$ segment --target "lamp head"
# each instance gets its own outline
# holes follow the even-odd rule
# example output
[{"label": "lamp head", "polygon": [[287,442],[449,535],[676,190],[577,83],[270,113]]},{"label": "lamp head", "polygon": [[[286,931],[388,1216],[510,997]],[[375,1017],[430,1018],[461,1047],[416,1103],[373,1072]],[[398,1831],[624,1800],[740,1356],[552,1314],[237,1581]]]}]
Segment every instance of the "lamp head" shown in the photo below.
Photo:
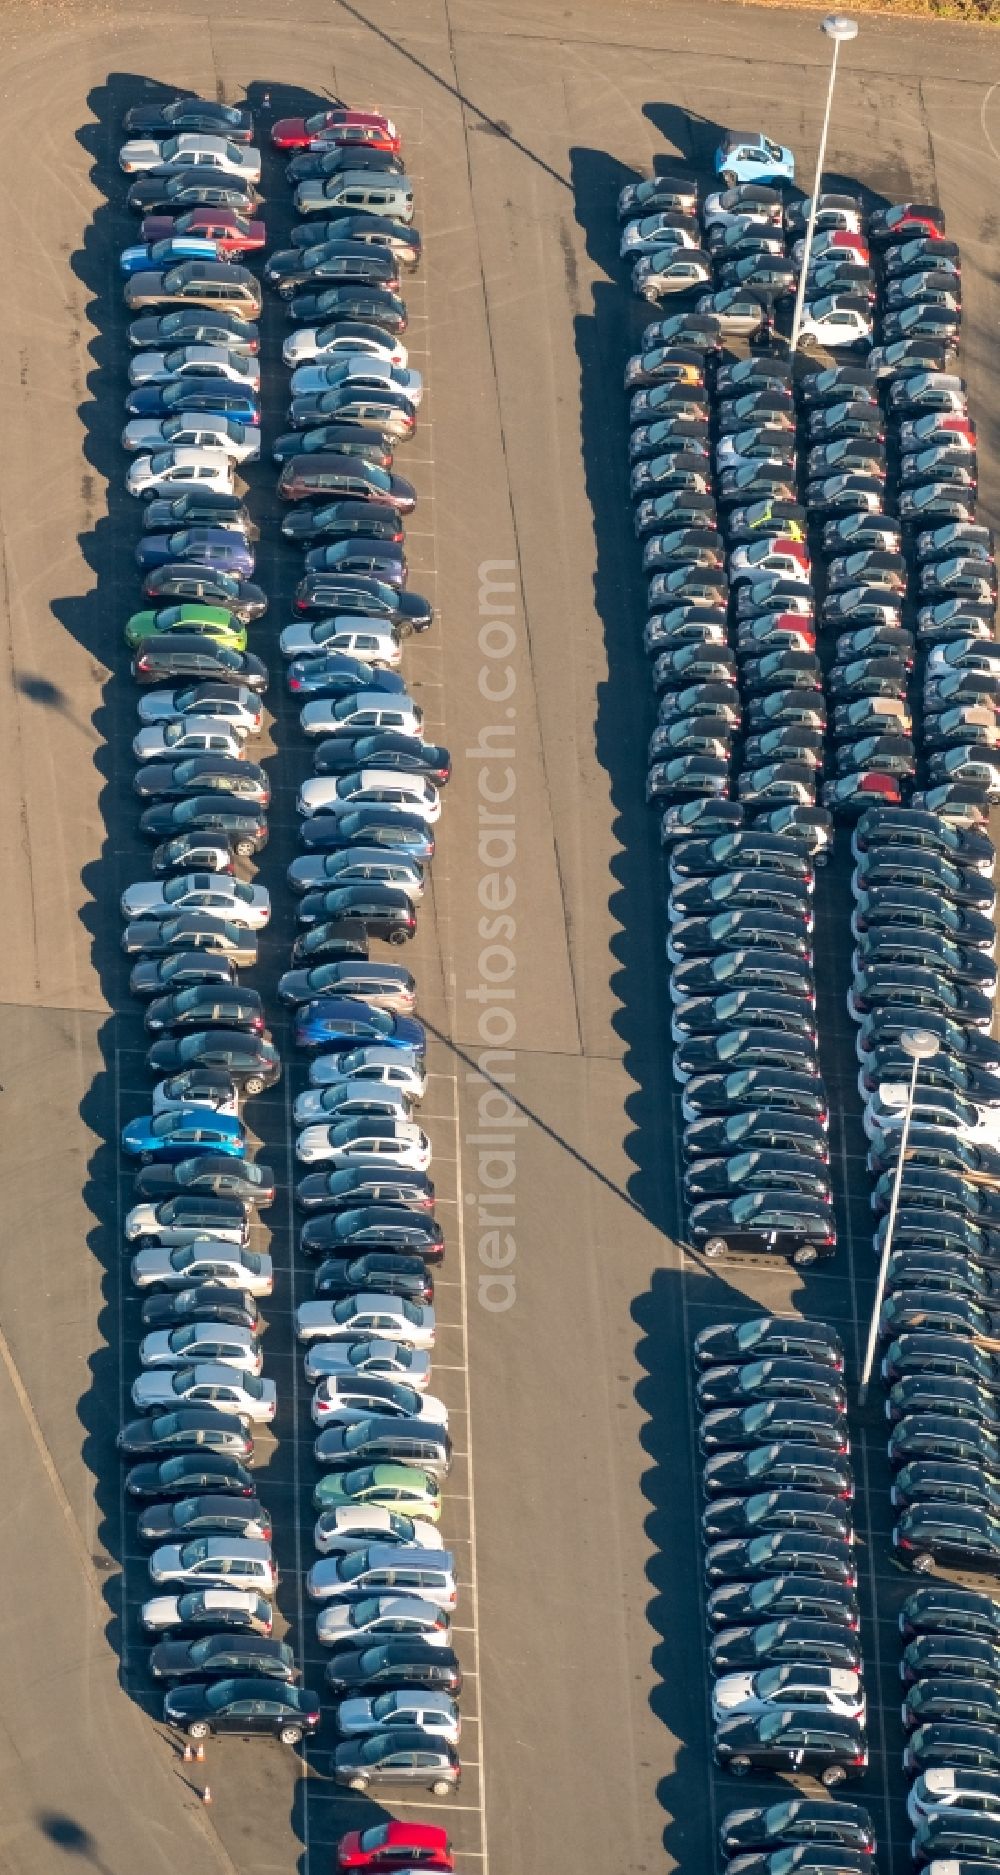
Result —
[{"label": "lamp head", "polygon": [[905,1053],[914,1061],[929,1060],[939,1052],[940,1044],[938,1038],[928,1031],[917,1029],[907,1029],[901,1033],[900,1044]]},{"label": "lamp head", "polygon": [[845,43],[856,38],[859,29],[857,21],[843,14],[832,14],[825,17],[821,23],[821,30],[837,43]]}]

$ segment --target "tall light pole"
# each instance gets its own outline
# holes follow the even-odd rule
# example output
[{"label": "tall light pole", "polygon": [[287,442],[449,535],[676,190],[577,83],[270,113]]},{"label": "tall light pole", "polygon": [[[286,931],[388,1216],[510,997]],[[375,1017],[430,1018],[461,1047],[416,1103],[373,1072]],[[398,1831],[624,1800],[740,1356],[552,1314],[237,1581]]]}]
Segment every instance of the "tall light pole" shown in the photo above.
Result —
[{"label": "tall light pole", "polygon": [[821,29],[833,42],[833,54],[809,214],[805,233],[802,261],[795,302],[789,349],[793,355],[797,347],[803,311],[807,277],[813,242],[818,200],[822,186],[822,178],[837,70],[840,45],[854,39],[858,32],[858,23],[847,15],[832,14],[825,17],[821,23]]},{"label": "tall light pole", "polygon": [[909,1133],[913,1110],[920,1062],[931,1058],[938,1052],[940,1044],[936,1036],[926,1030],[904,1030],[899,1040],[902,1048],[913,1062],[900,1135],[897,1160],[879,1268],[877,1285],[858,1397],[860,1406],[865,1404],[878,1337],[879,1321],[884,1295]]}]

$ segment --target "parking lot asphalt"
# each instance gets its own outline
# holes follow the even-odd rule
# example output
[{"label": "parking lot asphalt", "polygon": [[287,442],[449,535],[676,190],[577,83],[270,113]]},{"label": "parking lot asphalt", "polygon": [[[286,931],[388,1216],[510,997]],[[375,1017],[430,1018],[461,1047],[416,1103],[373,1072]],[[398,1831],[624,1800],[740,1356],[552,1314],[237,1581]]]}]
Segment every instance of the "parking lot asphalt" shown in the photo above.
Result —
[{"label": "parking lot asphalt", "polygon": [[[361,1812],[331,1792],[323,1744],[302,1760],[275,1745],[215,1744],[196,1776],[150,1719],[133,1616],[142,1586],[111,1447],[135,1364],[135,1307],[122,1282],[117,1126],[144,1104],[138,1028],[117,946],[119,888],[142,871],[127,749],[135,717],[119,632],[136,590],[119,436],[124,326],[115,257],[131,229],[115,159],[121,110],[164,84],[288,110],[308,96],[377,103],[398,119],[416,174],[426,265],[409,292],[428,417],[400,464],[422,494],[410,537],[411,583],[439,604],[439,627],[409,655],[430,727],[456,754],[432,888],[412,963],[434,1041],[427,1111],[449,1244],[439,1364],[459,1446],[446,1526],[466,1577],[459,1646],[468,1670],[461,1796],[413,1814],[447,1821],[468,1870],[600,1868],[607,1875],[712,1863],[712,1827],[734,1791],[710,1776],[688,1346],[701,1324],[756,1305],[800,1308],[840,1324],[855,1355],[873,1275],[851,1039],[843,1007],[848,939],[844,857],[821,887],[818,955],[826,1074],[834,1101],[843,1239],[837,1264],[804,1282],[785,1270],[705,1266],[679,1248],[678,1160],[662,946],[662,868],[641,795],[650,710],[625,491],[621,366],[642,317],[622,287],[613,212],[617,186],[662,153],[704,172],[719,128],[763,123],[811,172],[826,63],[815,15],[715,6],[460,0],[191,3],[0,6],[0,238],[11,263],[0,272],[0,836],[6,917],[0,985],[0,1383],[5,1433],[0,1858],[13,1875],[52,1875],[74,1857],[99,1872],[326,1869],[332,1840]],[[840,71],[828,169],[883,196],[940,200],[965,261],[964,362],[979,430],[984,519],[997,520],[995,198],[1000,128],[993,39],[972,30],[868,19]],[[278,1521],[282,1616],[312,1666],[300,1574],[309,1557],[307,1416],[291,1358],[289,1311],[303,1287],[288,1234],[287,1086],[251,1112],[284,1185],[272,1218],[279,1277],[266,1351],[283,1403],[261,1482]],[[873,1770],[863,1791],[894,1850],[902,1840],[895,1612],[907,1584],[891,1569],[883,1429],[878,1398],[853,1428],[868,1581],[866,1608]],[[292,926],[281,884],[303,759],[293,717],[275,685],[273,840],[259,866],[276,899],[260,980],[271,988]],[[261,582],[277,596],[257,640],[267,654],[291,573],[275,546],[270,475],[258,472],[252,499],[272,519]],[[288,192],[268,162],[269,221],[284,226]],[[270,399],[276,421],[278,314],[270,308]]]}]

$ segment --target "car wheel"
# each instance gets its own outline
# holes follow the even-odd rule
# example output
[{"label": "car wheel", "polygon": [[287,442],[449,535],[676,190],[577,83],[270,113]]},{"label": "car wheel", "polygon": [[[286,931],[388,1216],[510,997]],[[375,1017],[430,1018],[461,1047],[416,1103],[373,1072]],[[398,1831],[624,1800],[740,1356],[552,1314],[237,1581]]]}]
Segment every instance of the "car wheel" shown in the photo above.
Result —
[{"label": "car wheel", "polygon": [[264,1084],[262,1078],[258,1076],[252,1076],[245,1083],[245,1093],[252,1096],[259,1094],[263,1091]]},{"label": "car wheel", "polygon": [[349,1780],[349,1787],[354,1790],[361,1792],[366,1792],[368,1787],[368,1781],[366,1777],[362,1775],[354,1775]]},{"label": "car wheel", "polygon": [[187,1726],[187,1734],[190,1738],[199,1739],[209,1736],[210,1728],[207,1722],[203,1721],[194,1721]]},{"label": "car wheel", "polygon": [[736,173],[732,171],[723,169],[720,173],[720,179],[725,189],[729,189],[735,186],[737,180]]},{"label": "car wheel", "polygon": [[726,1240],[720,1237],[711,1237],[704,1243],[704,1257],[711,1260],[717,1259],[725,1255],[727,1248]]},{"label": "car wheel", "polygon": [[407,941],[408,934],[405,929],[396,928],[389,934],[389,941],[396,945],[401,945]]},{"label": "car wheel", "polygon": [[815,1263],[818,1257],[818,1252],[815,1246],[807,1243],[802,1245],[796,1250],[791,1259],[794,1266],[798,1268],[806,1268]]},{"label": "car wheel", "polygon": [[254,842],[247,840],[243,840],[236,843],[236,852],[239,857],[252,857],[254,852]]},{"label": "car wheel", "polygon": [[659,299],[658,292],[654,289],[650,288],[642,289],[640,296],[644,298],[647,302],[653,305],[659,305]]},{"label": "car wheel", "polygon": [[139,1157],[141,1165],[147,1165],[152,1162],[153,1156],[150,1152],[142,1152]]},{"label": "car wheel", "polygon": [[449,1794],[451,1788],[450,1781],[440,1778],[434,1781],[431,1786],[432,1793],[438,1796],[445,1796]]},{"label": "car wheel", "polygon": [[743,1776],[747,1775],[751,1768],[750,1758],[739,1756],[730,1759],[727,1767],[732,1774],[736,1776]]},{"label": "car wheel", "polygon": [[927,1575],[935,1573],[935,1560],[931,1554],[924,1552],[919,1552],[912,1557],[911,1566],[914,1572]]},{"label": "car wheel", "polygon": [[293,1724],[286,1724],[281,1727],[278,1734],[281,1743],[291,1746],[298,1744],[301,1740],[303,1735],[301,1726]]},{"label": "car wheel", "polygon": [[841,1765],[830,1765],[823,1770],[819,1779],[826,1789],[832,1789],[844,1782],[846,1777],[846,1769]]}]

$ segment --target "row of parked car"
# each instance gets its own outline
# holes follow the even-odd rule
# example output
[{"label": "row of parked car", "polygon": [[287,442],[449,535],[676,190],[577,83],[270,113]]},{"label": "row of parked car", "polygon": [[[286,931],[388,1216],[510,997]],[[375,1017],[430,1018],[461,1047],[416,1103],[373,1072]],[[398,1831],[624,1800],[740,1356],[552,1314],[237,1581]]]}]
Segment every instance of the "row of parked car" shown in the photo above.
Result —
[{"label": "row of parked car", "polygon": [[[349,144],[339,111],[273,125],[274,147],[289,153],[297,211],[313,218],[292,229],[291,245],[265,263],[265,278],[292,313],[281,354],[290,374],[289,434],[275,445],[285,542],[304,556],[294,604],[300,616],[278,639],[311,768],[297,793],[302,850],[287,872],[300,930],[277,996],[291,1010],[296,1047],[308,1060],[308,1082],[293,1104],[301,1251],[313,1266],[313,1295],[296,1308],[295,1331],[304,1360],[319,1477],[312,1494],[316,1558],[305,1577],[335,1708],[334,1778],[356,1790],[382,1794],[452,1793],[460,1784],[461,1668],[449,1632],[458,1597],[455,1561],[438,1528],[452,1455],[447,1406],[428,1391],[435,1338],[434,1273],[446,1253],[430,1175],[432,1146],[417,1117],[427,1086],[426,1033],[414,1016],[418,989],[411,972],[376,952],[412,940],[425,896],[450,756],[424,737],[423,715],[400,670],[410,635],[432,624],[432,607],[409,589],[404,524],[416,496],[395,470],[394,451],[414,433],[424,385],[407,357],[401,274],[419,261],[420,240],[411,223],[414,200],[394,124],[376,113],[354,113]],[[345,1840],[343,1866],[452,1868],[445,1832],[394,1825]],[[327,301],[325,266],[341,261],[335,292],[353,292],[352,318]],[[363,1845],[381,1852],[371,1863],[356,1860]]]},{"label": "row of parked car", "polygon": [[276,1571],[270,1513],[257,1494],[252,1467],[256,1434],[275,1419],[277,1392],[264,1373],[262,1303],[274,1286],[271,1258],[250,1247],[251,1222],[274,1199],[274,1175],[253,1159],[241,1101],[277,1083],[281,1070],[260,994],[243,980],[271,914],[268,891],[236,874],[267,842],[268,778],[248,753],[262,730],[267,664],[249,649],[249,635],[268,607],[254,579],[256,531],[234,482],[237,470],[258,457],[260,432],[258,337],[259,287],[241,259],[263,246],[263,224],[246,214],[258,201],[217,202],[217,170],[256,184],[261,169],[248,113],[193,98],[129,111],[121,167],[143,173],[144,206],[181,211],[144,215],[140,241],[120,256],[128,306],[143,314],[129,324],[129,386],[123,447],[131,455],[126,491],[143,500],[142,531],[134,553],[145,603],[124,626],[140,696],[133,750],[141,832],[153,843],[149,877],[127,886],[120,899],[132,994],[143,1001],[153,1087],[149,1113],[125,1124],[121,1149],[142,1164],[126,1225],[132,1283],[141,1296],[140,1373],[131,1388],[135,1417],[119,1432],[118,1449],[129,1462],[124,1495],[138,1510],[138,1538],[149,1547],[149,1595],[139,1612],[154,1682],[164,1687],[163,1719],[193,1739],[226,1732],[273,1735],[292,1745],[314,1731],[321,1715],[317,1696],[299,1685],[292,1649],[273,1635]]},{"label": "row of parked car", "polygon": [[837,1334],[823,1324],[761,1317],[747,1321],[716,1323],[695,1337],[696,1397],[706,1505],[703,1518],[715,1762],[737,1776],[754,1771],[804,1771],[831,1788],[863,1773],[869,1759],[852,1509],[854,1490],[847,1425],[843,1349]]},{"label": "row of parked car", "polygon": [[[818,1063],[813,952],[815,867],[827,858],[833,819],[818,802],[826,712],[814,634],[805,510],[797,502],[795,409],[790,365],[768,355],[721,359],[726,320],[706,310],[651,323],[624,374],[630,401],[630,483],[647,587],[645,636],[660,719],[651,739],[645,798],[662,811],[661,838],[669,857],[668,934],[675,1078],[681,1084],[688,1233],[713,1258],[732,1250],[778,1250],[804,1266],[835,1247],[827,1136],[828,1107]],[[634,223],[626,218],[623,251]]]}]

